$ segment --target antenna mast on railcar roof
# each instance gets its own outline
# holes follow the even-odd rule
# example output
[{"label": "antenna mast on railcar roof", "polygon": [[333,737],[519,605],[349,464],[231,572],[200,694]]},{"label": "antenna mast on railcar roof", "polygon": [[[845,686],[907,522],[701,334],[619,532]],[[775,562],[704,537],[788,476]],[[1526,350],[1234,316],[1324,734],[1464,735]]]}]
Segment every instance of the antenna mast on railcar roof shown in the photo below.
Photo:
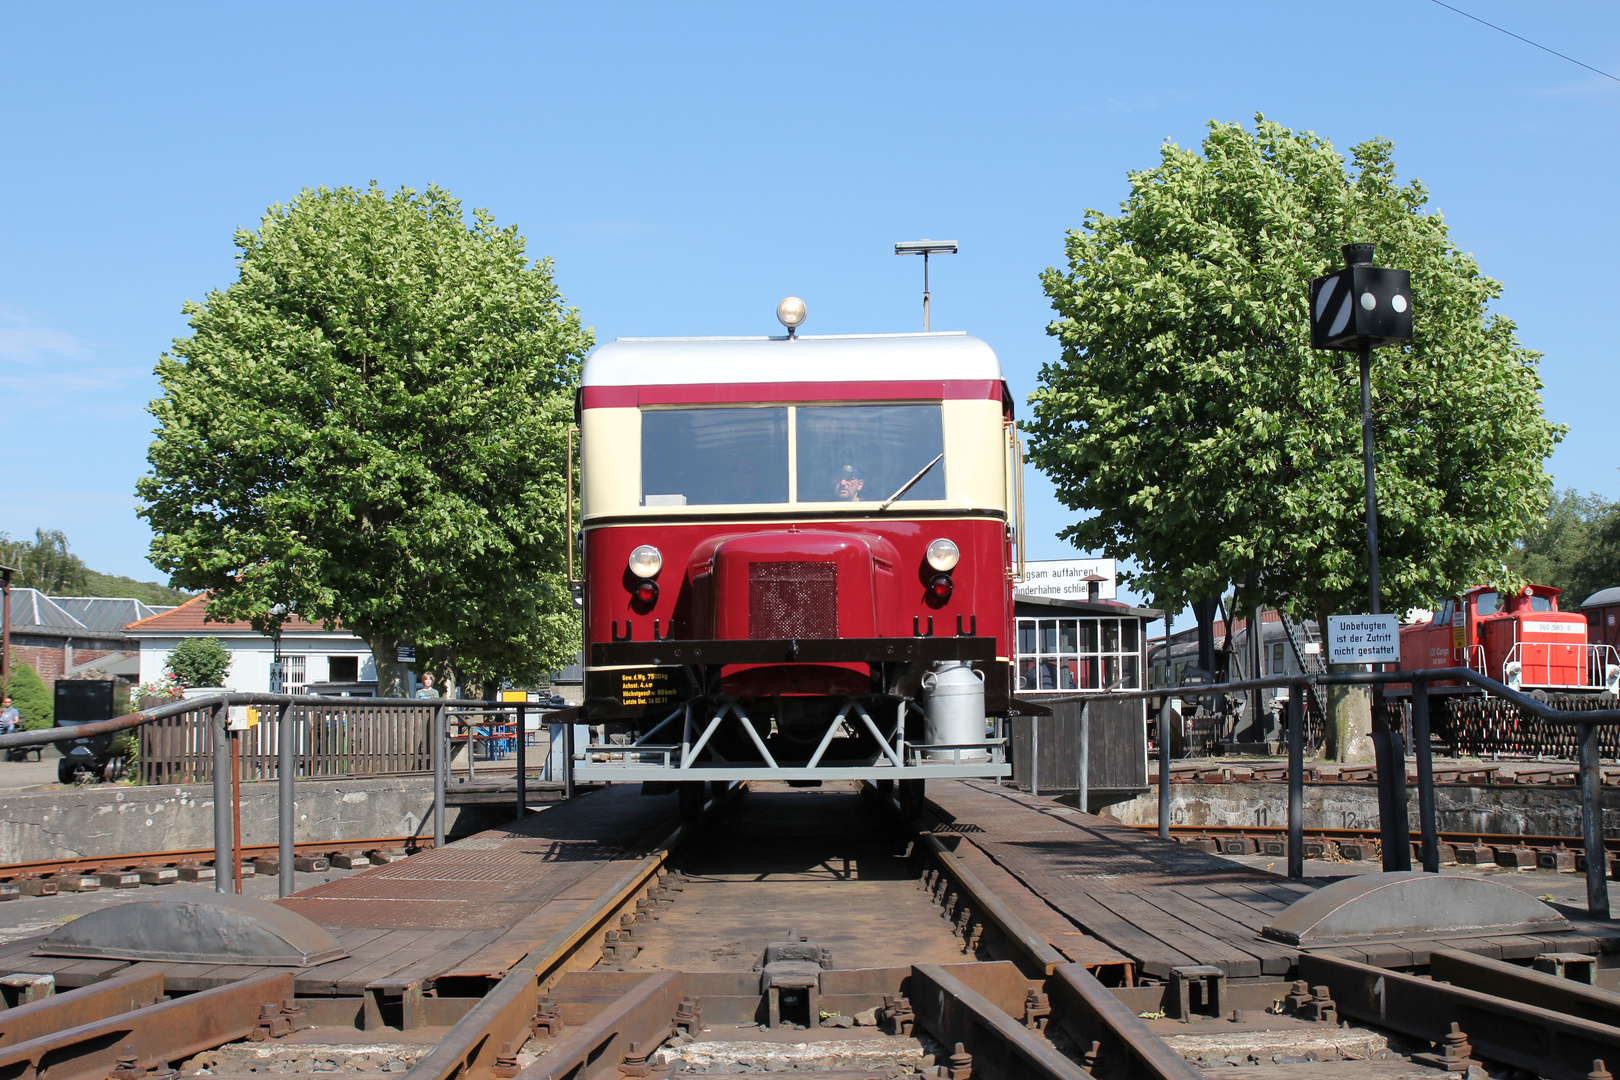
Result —
[{"label": "antenna mast on railcar roof", "polygon": [[930,254],[955,254],[958,250],[957,241],[934,241],[926,239],[918,241],[895,242],[895,255],[907,255],[922,254],[924,269],[923,282],[923,312],[924,332],[930,332],[930,301],[928,263]]}]

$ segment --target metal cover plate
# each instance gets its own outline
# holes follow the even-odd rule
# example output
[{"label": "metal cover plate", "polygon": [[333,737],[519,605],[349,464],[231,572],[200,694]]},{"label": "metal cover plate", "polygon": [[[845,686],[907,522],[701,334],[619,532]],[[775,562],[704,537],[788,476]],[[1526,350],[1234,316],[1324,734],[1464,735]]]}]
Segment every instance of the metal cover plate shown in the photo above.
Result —
[{"label": "metal cover plate", "polygon": [[331,933],[302,916],[264,899],[226,894],[206,894],[171,900],[131,901],[80,916],[47,936],[33,955],[277,967],[306,967],[349,955]]},{"label": "metal cover plate", "polygon": [[1570,931],[1570,924],[1553,908],[1516,889],[1481,878],[1459,875],[1441,875],[1410,871],[1362,875],[1337,881],[1293,903],[1262,931],[1263,937],[1302,947],[1327,946],[1342,943],[1395,940],[1405,937],[1441,937],[1488,934],[1528,934]]}]

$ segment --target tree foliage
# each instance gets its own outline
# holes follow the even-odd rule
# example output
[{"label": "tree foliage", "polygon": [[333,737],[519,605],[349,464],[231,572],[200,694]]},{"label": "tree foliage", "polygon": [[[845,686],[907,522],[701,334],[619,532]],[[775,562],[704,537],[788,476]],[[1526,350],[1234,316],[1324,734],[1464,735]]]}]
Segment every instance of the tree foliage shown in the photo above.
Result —
[{"label": "tree foliage", "polygon": [[54,726],[54,700],[53,691],[29,664],[18,662],[13,656],[8,678],[3,691],[13,698],[13,705],[18,709],[23,721],[21,726],[25,730],[39,730]]},{"label": "tree foliage", "polygon": [[35,532],[35,541],[12,541],[5,533],[0,533],[0,562],[19,570],[13,578],[13,586],[36,589],[49,595],[82,595],[81,590],[87,582],[88,570],[80,558],[70,552],[67,539],[62,531],[39,528]]},{"label": "tree foliage", "polygon": [[1367,568],[1356,355],[1309,348],[1307,281],[1344,266],[1339,247],[1355,240],[1376,242],[1378,264],[1411,270],[1416,335],[1409,344],[1378,349],[1373,365],[1383,607],[1398,611],[1500,575],[1502,556],[1544,508],[1549,481],[1542,465],[1564,430],[1543,418],[1536,354],[1517,344],[1513,323],[1486,310],[1502,289],[1453,245],[1422,184],[1397,182],[1391,144],[1379,138],[1354,147],[1348,165],[1325,140],[1258,118],[1254,130],[1213,122],[1200,152],[1165,144],[1158,167],[1130,174],[1130,195],[1116,216],[1092,209],[1067,237],[1068,271],[1046,270],[1042,281],[1058,317],[1047,329],[1062,345],[1061,360],[1045,365],[1033,401],[1030,458],[1053,478],[1060,498],[1074,511],[1093,512],[1061,534],[1079,547],[1136,562],[1135,585],[1172,608],[1236,583],[1241,611],[1263,603],[1318,615],[1365,609]]},{"label": "tree foliage", "polygon": [[271,633],[291,614],[350,629],[372,645],[384,693],[403,691],[395,650],[402,643],[453,661],[461,676],[533,678],[570,660],[578,646],[577,621],[565,579],[564,452],[579,368],[592,336],[556,291],[550,259],[531,262],[515,226],[500,229],[486,210],[465,223],[460,204],[440,188],[386,194],[375,186],[304,191],[290,204],[271,207],[258,230],[237,232],[239,278],[186,309],[191,329],[157,365],[165,395],[150,407],[160,426],[148,456],[154,472],[137,483],[155,533],[152,560],[180,586],[210,590],[209,617],[245,619]]},{"label": "tree foliage", "polygon": [[36,529],[35,541],[11,540],[7,534],[0,532],[0,563],[18,568],[19,574],[13,579],[16,586],[36,588],[50,595],[63,596],[133,598],[152,605],[177,605],[190,598],[191,594],[152,582],[140,582],[128,577],[104,574],[89,568],[78,556],[71,553],[65,534],[59,530]]},{"label": "tree foliage", "polygon": [[183,687],[222,687],[233,661],[232,653],[217,636],[182,639],[165,660],[164,669],[175,677]]},{"label": "tree foliage", "polygon": [[1620,584],[1620,503],[1607,501],[1595,493],[1581,495],[1571,487],[1552,496],[1545,514],[1511,548],[1506,559],[1509,570],[1523,579],[1563,589],[1560,605],[1564,610],[1578,610],[1581,603],[1596,592]]}]

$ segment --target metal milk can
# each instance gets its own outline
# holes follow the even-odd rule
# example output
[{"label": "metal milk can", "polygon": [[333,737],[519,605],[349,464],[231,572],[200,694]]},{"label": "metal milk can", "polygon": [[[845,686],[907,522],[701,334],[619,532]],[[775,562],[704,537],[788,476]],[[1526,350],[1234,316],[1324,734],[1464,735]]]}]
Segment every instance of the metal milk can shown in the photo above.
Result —
[{"label": "metal milk can", "polygon": [[[938,662],[933,670],[923,674],[921,701],[925,716],[924,737],[928,744],[982,744],[986,737],[983,675],[961,660]],[[989,760],[988,749],[960,750],[960,761],[964,763],[981,763]],[[923,753],[924,761],[949,763],[957,759],[953,750],[928,750]]]}]

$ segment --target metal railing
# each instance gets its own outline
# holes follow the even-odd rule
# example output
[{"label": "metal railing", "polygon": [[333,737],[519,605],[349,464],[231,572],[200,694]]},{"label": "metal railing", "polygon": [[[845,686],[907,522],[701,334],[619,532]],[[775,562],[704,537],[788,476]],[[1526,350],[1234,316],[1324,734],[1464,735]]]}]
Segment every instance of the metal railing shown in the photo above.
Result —
[{"label": "metal railing", "polygon": [[[1610,683],[1610,672],[1620,670],[1620,654],[1613,645],[1588,643],[1570,644],[1519,641],[1513,644],[1504,660],[1503,669],[1506,674],[1510,665],[1517,664],[1518,685],[1556,689],[1594,689]],[[1583,652],[1582,658],[1555,662],[1554,649],[1577,649]],[[1574,671],[1577,681],[1555,681],[1554,674],[1555,667],[1562,674]]]},{"label": "metal railing", "polygon": [[[1412,731],[1417,768],[1422,870],[1435,874],[1440,869],[1429,711],[1430,682],[1466,682],[1509,701],[1548,724],[1575,727],[1579,734],[1579,781],[1589,914],[1609,919],[1608,857],[1604,841],[1598,739],[1599,727],[1620,725],[1620,707],[1577,712],[1560,710],[1471,669],[1457,668],[1283,676],[1197,686],[1196,695],[1291,687],[1286,710],[1288,734],[1288,877],[1304,877],[1303,809],[1304,731],[1302,700],[1306,687],[1412,685]],[[1383,870],[1411,870],[1411,833],[1407,808],[1405,754],[1399,729],[1391,729],[1381,709],[1373,709],[1373,736],[1377,766]],[[1171,700],[1185,695],[1162,688],[1142,691],[1116,691],[1042,699],[1042,704],[1075,701],[1160,699],[1160,732],[1167,729]],[[1170,739],[1159,738],[1158,834],[1169,840]],[[1087,796],[1085,770],[1089,730],[1082,709],[1081,763],[1081,799]]]},{"label": "metal railing", "polygon": [[[277,738],[279,895],[295,892],[294,865],[295,784],[299,770],[298,725],[286,721],[288,710],[298,707],[325,709],[333,707],[324,699],[316,706],[308,696],[249,693],[229,693],[165,704],[104,721],[0,735],[0,752],[16,747],[40,746],[126,731],[199,711],[208,711],[212,760],[213,812],[216,892],[240,892],[241,877],[234,811],[239,793],[240,775],[232,760],[237,747],[229,721],[232,706],[273,707]],[[448,771],[447,712],[484,715],[513,713],[517,730],[522,732],[526,713],[533,708],[545,717],[564,717],[564,798],[573,798],[573,722],[578,709],[552,709],[525,702],[496,702],[473,699],[408,699],[366,698],[364,709],[432,710],[429,747],[433,777],[433,826],[435,847],[445,844],[445,806]],[[523,817],[526,809],[526,740],[517,738],[516,817]]]}]

